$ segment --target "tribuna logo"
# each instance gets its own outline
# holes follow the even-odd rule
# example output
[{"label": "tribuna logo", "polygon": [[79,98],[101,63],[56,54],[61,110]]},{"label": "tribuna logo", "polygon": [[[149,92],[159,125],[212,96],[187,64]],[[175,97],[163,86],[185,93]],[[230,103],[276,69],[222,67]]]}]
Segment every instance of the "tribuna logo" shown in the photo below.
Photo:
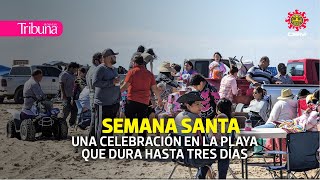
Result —
[{"label": "tribuna logo", "polygon": [[34,25],[34,23],[32,22],[24,23],[26,22],[20,22],[16,24],[19,26],[20,26],[20,31],[21,35],[57,35],[58,33],[58,26],[55,24],[48,24]]}]

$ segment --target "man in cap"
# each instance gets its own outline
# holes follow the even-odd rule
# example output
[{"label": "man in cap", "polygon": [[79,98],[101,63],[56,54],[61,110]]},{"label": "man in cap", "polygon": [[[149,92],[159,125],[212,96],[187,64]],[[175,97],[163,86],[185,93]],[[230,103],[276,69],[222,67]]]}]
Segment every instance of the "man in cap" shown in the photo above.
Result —
[{"label": "man in cap", "polygon": [[[133,69],[129,70],[124,81],[124,83],[121,87],[121,92],[122,92],[128,89],[128,93],[127,98],[128,100],[125,106],[125,112],[126,118],[138,118],[139,125],[140,127],[143,118],[147,118],[147,112],[150,100],[151,95],[150,90],[155,94],[158,100],[158,105],[162,106],[162,101],[159,94],[154,76],[151,72],[147,70],[144,64],[143,56],[134,56],[134,64]],[[146,131],[142,135],[146,138]]]},{"label": "man in cap", "polygon": [[294,95],[292,94],[291,89],[282,89],[281,92],[281,96],[280,96],[277,98],[278,100],[274,105],[272,109],[269,117],[265,125],[258,126],[255,128],[275,128],[276,126],[275,121],[278,121],[291,120],[297,116],[297,101],[295,100],[293,100]]},{"label": "man in cap", "polygon": [[[114,53],[113,49],[107,49],[102,52],[103,59],[101,64],[97,66],[94,73],[93,72],[92,83],[93,87],[95,88],[94,99],[95,108],[98,109],[99,118],[101,115],[102,119],[108,118],[112,118],[111,119],[115,118],[119,109],[120,103],[120,88],[119,86],[120,80],[118,76],[117,69],[112,65],[116,64],[116,56],[119,53]],[[101,122],[98,122],[97,126],[101,128]],[[99,111],[99,106],[103,107]],[[99,128],[97,133],[101,133]],[[111,135],[114,133],[110,133],[106,135]]]},{"label": "man in cap", "polygon": [[279,63],[278,65],[278,69],[279,75],[278,73],[275,77],[279,79],[282,83],[283,84],[294,84],[291,78],[287,73],[287,71],[286,67],[284,63]]}]

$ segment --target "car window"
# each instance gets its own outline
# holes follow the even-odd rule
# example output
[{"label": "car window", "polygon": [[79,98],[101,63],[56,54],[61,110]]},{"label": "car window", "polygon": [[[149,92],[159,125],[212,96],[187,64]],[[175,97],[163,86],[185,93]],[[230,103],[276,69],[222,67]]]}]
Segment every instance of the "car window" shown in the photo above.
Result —
[{"label": "car window", "polygon": [[287,68],[287,73],[292,76],[303,76],[304,74],[304,63],[302,62],[294,62],[292,63],[288,63]]},{"label": "car window", "polygon": [[54,67],[47,67],[48,75],[51,77],[59,77],[59,74],[62,72],[60,70]]},{"label": "car window", "polygon": [[29,76],[31,75],[31,71],[30,67],[12,67],[11,72],[10,70],[10,75],[29,75]]},{"label": "car window", "polygon": [[196,61],[195,64],[195,68],[198,73],[204,75],[202,76],[208,77],[209,75],[209,61]]},{"label": "car window", "polygon": [[49,76],[48,73],[47,68],[43,66],[36,66],[35,69],[40,69],[42,72],[44,77],[45,76]]}]

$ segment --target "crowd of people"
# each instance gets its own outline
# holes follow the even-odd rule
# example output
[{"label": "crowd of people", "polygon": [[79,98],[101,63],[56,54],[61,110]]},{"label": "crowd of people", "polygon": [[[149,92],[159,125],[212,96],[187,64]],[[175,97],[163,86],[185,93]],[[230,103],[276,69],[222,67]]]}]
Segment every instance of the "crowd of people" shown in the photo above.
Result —
[{"label": "crowd of people", "polygon": [[[209,78],[220,79],[220,87],[216,87],[210,84],[204,76],[198,73],[191,61],[185,61],[182,72],[180,65],[165,61],[160,64],[158,77],[154,78],[153,69],[153,62],[157,57],[152,48],[147,49],[140,45],[129,61],[129,69],[124,80],[120,80],[118,69],[114,66],[117,62],[117,54],[111,49],[107,49],[102,52],[95,53],[92,58],[92,65],[88,70],[74,62],[70,63],[65,71],[61,73],[59,77],[61,96],[63,103],[63,117],[65,121],[70,114],[69,123],[70,128],[78,124],[81,129],[90,127],[90,135],[95,136],[97,132],[96,112],[103,118],[116,118],[114,117],[138,118],[140,124],[143,118],[163,118],[174,117],[179,128],[179,122],[184,118],[190,118],[194,120],[199,116],[203,119],[221,117],[232,118],[234,97],[241,93],[237,85],[238,67],[230,66],[228,72],[225,64],[221,62],[222,56],[218,51],[213,54],[213,60],[209,67]],[[303,125],[308,130],[315,130],[315,125],[320,118],[310,119],[318,109],[314,108],[319,98],[319,91],[312,94],[301,89],[301,98],[309,96],[306,104],[314,104],[302,116],[297,118],[297,103],[290,89],[283,89],[278,101],[271,110],[270,103],[266,92],[261,88],[261,84],[292,84],[293,82],[287,73],[285,65],[281,62],[278,66],[279,75],[275,76],[267,69],[270,63],[269,58],[265,56],[260,59],[258,66],[250,67],[245,78],[250,84],[253,99],[243,111],[250,114],[254,126],[269,128],[277,127],[277,122],[284,120],[292,120],[298,124]],[[23,109],[29,109],[34,101],[44,96],[39,83],[42,78],[42,70],[34,70],[31,79],[25,83],[23,94],[25,96]],[[219,178],[225,179],[229,164],[229,160],[218,160]],[[77,112],[76,99],[80,104],[85,117],[92,120],[85,124],[81,120],[77,120]],[[204,178],[208,169],[204,166],[199,169],[197,177]],[[189,134],[193,136],[207,137],[207,134]],[[185,88],[186,84],[192,87],[192,90]],[[146,132],[138,135],[146,137]],[[218,139],[222,134],[214,134]],[[150,70],[146,69],[149,63]],[[142,151],[145,147],[139,147]],[[263,122],[257,125],[258,121]],[[103,135],[113,135],[109,133]]]}]

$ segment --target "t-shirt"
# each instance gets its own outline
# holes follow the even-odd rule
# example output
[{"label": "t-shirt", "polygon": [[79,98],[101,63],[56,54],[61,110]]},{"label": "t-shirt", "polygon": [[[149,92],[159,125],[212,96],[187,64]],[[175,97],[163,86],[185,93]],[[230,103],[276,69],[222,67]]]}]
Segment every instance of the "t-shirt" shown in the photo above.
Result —
[{"label": "t-shirt", "polygon": [[79,96],[79,101],[83,109],[84,108],[91,110],[89,109],[91,109],[89,95],[90,91],[87,85],[81,92]]},{"label": "t-shirt", "polygon": [[151,72],[146,69],[144,65],[140,65],[142,66],[136,66],[128,72],[124,81],[130,83],[129,87],[128,88],[128,100],[129,100],[149,105],[150,98],[151,94],[150,91],[152,86],[157,84],[156,83],[154,76]]},{"label": "t-shirt", "polygon": [[297,113],[297,101],[292,99],[288,99],[286,100],[278,100],[274,105],[272,109],[269,117],[267,123],[271,123],[275,121],[291,120],[296,117]]},{"label": "t-shirt", "polygon": [[97,66],[93,64],[89,69],[86,75],[86,82],[90,91],[90,92],[94,92],[94,87],[92,87],[92,78],[93,74],[95,71],[95,69]]},{"label": "t-shirt", "polygon": [[[66,97],[73,97],[73,92],[75,81],[75,77],[76,79],[75,75],[68,71],[64,71],[60,73],[59,77],[59,81],[61,84],[62,82],[64,86],[64,90]],[[62,95],[62,92],[61,93]]]},{"label": "t-shirt", "polygon": [[32,106],[35,101],[40,99],[44,97],[45,95],[42,90],[39,83],[34,80],[32,76],[28,81],[26,81],[24,85],[23,92],[24,101],[23,108],[24,110],[28,110],[31,109]]},{"label": "t-shirt", "polygon": [[258,82],[262,84],[264,84],[264,81],[266,84],[270,84],[274,81],[279,80],[277,79],[276,78],[272,76],[272,74],[269,70],[265,69],[266,70],[261,69],[260,66],[255,66],[253,67],[252,67],[248,70],[247,75],[251,76],[253,80]]},{"label": "t-shirt", "polygon": [[216,100],[217,102],[220,98],[220,97],[215,87],[211,86],[207,81],[206,84],[202,91],[200,91],[200,95],[203,100],[202,102],[201,115],[202,118],[213,118],[216,114]]},{"label": "t-shirt", "polygon": [[185,134],[187,133],[182,133],[182,130],[185,130],[185,128],[186,127],[182,126],[182,120],[185,119],[191,119],[191,122],[188,124],[193,127],[194,125],[194,120],[195,122],[196,118],[200,118],[199,115],[192,113],[188,111],[183,111],[181,112],[177,115],[175,119],[175,123],[177,127],[177,131],[179,133],[177,133],[178,135],[187,136],[192,136],[196,135],[191,133]]},{"label": "t-shirt", "polygon": [[[214,61],[210,63],[209,68],[210,69],[211,69],[209,73],[209,78],[213,78],[213,74],[214,70],[217,70],[222,73],[222,76],[226,71],[226,69],[223,63],[219,62],[221,63],[219,63],[215,61]],[[213,66],[217,66],[214,68],[212,69],[212,68]]]},{"label": "t-shirt", "polygon": [[234,76],[229,74],[229,75],[223,77],[221,81],[220,86],[219,92],[220,98],[224,98],[229,99],[232,103],[233,99],[233,96],[236,95],[237,95],[238,91],[236,79]]},{"label": "t-shirt", "polygon": [[110,105],[114,105],[120,103],[121,94],[120,91],[120,87],[113,84],[113,80],[118,76],[117,70],[114,68],[108,67],[103,64],[100,64],[95,70],[95,71],[92,78],[92,84],[95,88],[94,100],[94,104],[105,106]]},{"label": "t-shirt", "polygon": [[288,74],[284,75],[279,74],[274,77],[278,78],[282,83],[283,84],[294,84],[294,83],[291,78]]}]

